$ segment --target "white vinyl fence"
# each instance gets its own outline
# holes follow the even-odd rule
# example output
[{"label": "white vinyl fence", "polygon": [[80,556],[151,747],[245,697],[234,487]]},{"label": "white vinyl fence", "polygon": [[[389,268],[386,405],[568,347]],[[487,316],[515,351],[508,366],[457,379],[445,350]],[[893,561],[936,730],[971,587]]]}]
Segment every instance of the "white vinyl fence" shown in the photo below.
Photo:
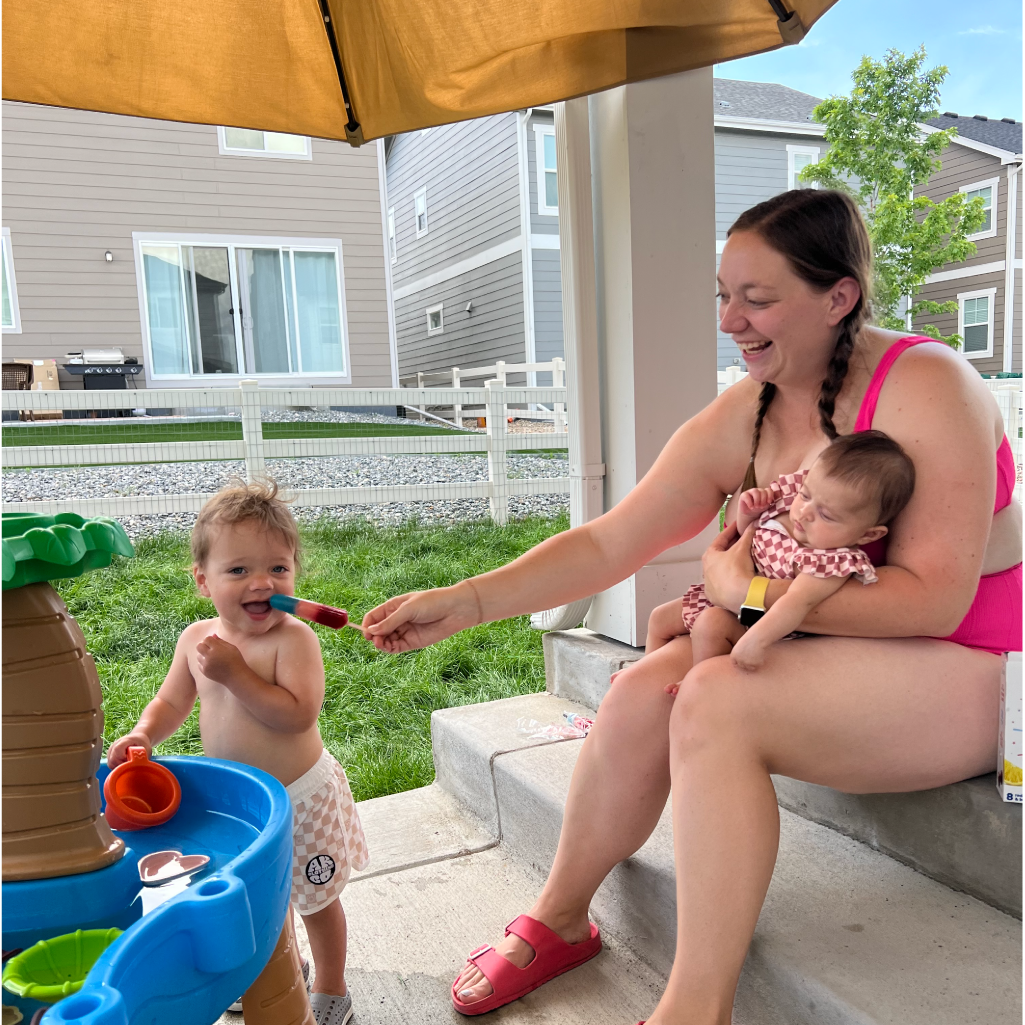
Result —
[{"label": "white vinyl fence", "polygon": [[[2,409],[27,411],[31,424],[5,424],[4,467],[127,467],[138,464],[240,460],[250,481],[266,473],[268,459],[319,459],[342,456],[486,454],[488,479],[407,484],[375,483],[350,487],[287,488],[298,507],[487,498],[495,522],[507,522],[510,497],[565,493],[570,489],[567,476],[509,478],[508,452],[565,449],[569,443],[567,430],[529,434],[509,434],[506,406],[544,404],[562,411],[566,401],[566,387],[507,387],[497,379],[476,388],[344,389],[260,387],[255,380],[227,388],[86,391],[3,391]],[[122,516],[198,511],[213,492],[199,489],[183,493],[77,497],[73,493],[52,500],[3,502],[3,511]],[[425,429],[415,421],[340,422],[332,410],[398,406],[480,409],[486,418],[486,433],[440,429],[422,436],[409,436],[399,424]],[[129,414],[143,402],[148,410],[168,410],[171,415],[138,417]],[[89,411],[86,419],[60,418],[62,411]],[[224,440],[210,440],[209,434],[224,434]],[[112,411],[126,411],[129,415],[108,415]],[[205,440],[189,439],[205,432]]]},{"label": "white vinyl fence", "polygon": [[[1023,383],[1021,378],[996,379],[984,378],[984,382],[994,396],[1003,416],[1005,432],[1011,447],[1016,469],[1016,484],[1014,493],[1020,503],[1023,497],[1021,492],[1023,461],[1022,416]],[[746,373],[735,366],[718,373],[718,393],[721,394],[729,387],[746,377]]]}]

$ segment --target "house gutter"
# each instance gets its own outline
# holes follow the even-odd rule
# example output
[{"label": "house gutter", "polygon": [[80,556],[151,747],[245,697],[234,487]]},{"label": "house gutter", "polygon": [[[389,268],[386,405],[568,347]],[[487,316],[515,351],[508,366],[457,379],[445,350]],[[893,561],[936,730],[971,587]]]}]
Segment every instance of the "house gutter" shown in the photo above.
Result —
[{"label": "house gutter", "polygon": [[391,256],[388,243],[388,213],[386,140],[380,138],[377,142],[377,151],[380,201],[382,222],[384,263],[390,360],[391,370],[392,388],[400,387],[399,376],[393,282]]},{"label": "house gutter", "polygon": [[1017,177],[1021,167],[1021,162],[1007,164],[1007,204],[1004,300],[1003,349],[1003,372],[1009,373],[1013,370],[1013,351],[1014,293],[1017,232]]},{"label": "house gutter", "polygon": [[[520,188],[520,204],[525,339],[525,363],[536,363],[532,269],[531,224],[529,196],[528,154],[527,126],[533,107],[516,113],[517,123],[517,140]],[[532,372],[528,376],[528,386],[536,385],[536,374]]]}]

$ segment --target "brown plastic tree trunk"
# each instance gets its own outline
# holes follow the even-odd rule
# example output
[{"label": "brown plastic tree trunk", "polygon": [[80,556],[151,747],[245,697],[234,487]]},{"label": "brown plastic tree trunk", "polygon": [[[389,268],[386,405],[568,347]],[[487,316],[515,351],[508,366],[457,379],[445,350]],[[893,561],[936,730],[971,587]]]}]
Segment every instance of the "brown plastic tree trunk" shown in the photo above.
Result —
[{"label": "brown plastic tree trunk", "polygon": [[45,582],[4,591],[2,602],[2,771],[2,877],[5,882],[80,874],[104,867],[124,856],[124,842],[115,836],[100,812],[101,798],[96,773],[102,753],[102,696],[96,669],[79,627],[56,592]]},{"label": "brown plastic tree trunk", "polygon": [[241,998],[245,1025],[316,1025],[302,973],[300,956],[293,926],[291,912],[288,912],[283,930],[267,964],[258,978]]}]

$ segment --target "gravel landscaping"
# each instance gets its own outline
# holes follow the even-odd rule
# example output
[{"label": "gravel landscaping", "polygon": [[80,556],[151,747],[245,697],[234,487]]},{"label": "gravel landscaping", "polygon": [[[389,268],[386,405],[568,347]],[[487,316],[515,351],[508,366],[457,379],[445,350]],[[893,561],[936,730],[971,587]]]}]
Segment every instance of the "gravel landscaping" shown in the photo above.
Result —
[{"label": "gravel landscaping", "polygon": [[[231,477],[244,475],[243,462],[198,462],[10,471],[3,474],[3,501],[10,503],[42,500],[214,492],[226,484]],[[284,488],[301,489],[478,481],[487,480],[487,461],[484,455],[378,455],[267,460],[267,470]],[[379,525],[393,525],[415,517],[425,522],[447,524],[488,517],[488,502],[482,498],[443,501],[396,503],[301,509],[296,514],[303,519],[327,516],[334,518],[364,517]],[[510,478],[552,478],[568,476],[568,461],[565,457],[528,454],[509,454],[508,465]],[[132,537],[168,529],[189,529],[195,517],[191,512],[156,515],[118,517]],[[555,516],[568,508],[568,494],[512,497],[509,510],[514,517],[530,515]]]}]

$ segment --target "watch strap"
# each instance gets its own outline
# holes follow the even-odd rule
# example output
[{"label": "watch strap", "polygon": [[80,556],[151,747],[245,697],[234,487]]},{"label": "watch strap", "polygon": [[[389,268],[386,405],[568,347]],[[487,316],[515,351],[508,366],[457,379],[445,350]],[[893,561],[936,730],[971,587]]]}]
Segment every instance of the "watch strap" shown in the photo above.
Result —
[{"label": "watch strap", "polygon": [[769,582],[769,578],[761,576],[755,576],[750,583],[746,598],[742,604],[750,608],[759,609],[763,611],[766,609],[765,600]]}]

